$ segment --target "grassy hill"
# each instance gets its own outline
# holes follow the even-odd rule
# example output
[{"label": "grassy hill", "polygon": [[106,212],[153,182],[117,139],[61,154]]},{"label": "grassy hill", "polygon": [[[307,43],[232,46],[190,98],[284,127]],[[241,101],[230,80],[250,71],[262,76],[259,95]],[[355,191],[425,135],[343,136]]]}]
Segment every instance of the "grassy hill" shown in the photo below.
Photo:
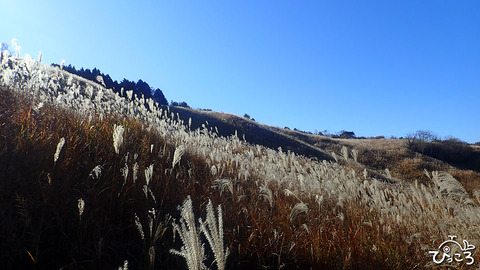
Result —
[{"label": "grassy hill", "polygon": [[[423,154],[416,149],[408,147],[408,139],[362,138],[345,139],[313,134],[270,126],[258,123],[247,118],[229,114],[210,111],[195,110],[190,108],[178,107],[171,107],[170,110],[179,116],[186,123],[192,118],[191,129],[201,128],[205,125],[221,136],[229,137],[237,132],[238,137],[252,144],[257,144],[274,149],[280,147],[285,151],[291,151],[297,154],[321,160],[334,161],[332,153],[336,153],[340,158],[343,147],[358,150],[358,169],[366,169],[380,179],[385,179],[385,168],[389,170],[394,179],[412,181],[417,180],[423,183],[428,183],[429,179],[423,170],[434,171],[447,171],[460,181],[471,194],[480,184],[480,147],[459,142],[442,141],[429,143],[422,142],[431,148],[437,147],[437,152],[446,153],[442,156],[429,153]],[[456,148],[454,152],[451,148]]]},{"label": "grassy hill", "polygon": [[[0,72],[0,260],[4,269],[194,269],[198,268],[225,269],[417,269],[446,266],[467,268],[470,261],[465,253],[460,261],[436,265],[429,251],[435,251],[450,234],[478,246],[480,220],[478,172],[461,169],[408,148],[402,140],[344,140],[270,127],[240,117],[212,112],[203,112],[177,107],[164,107],[135,96],[125,99],[96,83],[80,79],[58,68],[45,66],[32,60],[8,58],[2,61]],[[480,260],[478,253],[472,253],[476,262]]]}]

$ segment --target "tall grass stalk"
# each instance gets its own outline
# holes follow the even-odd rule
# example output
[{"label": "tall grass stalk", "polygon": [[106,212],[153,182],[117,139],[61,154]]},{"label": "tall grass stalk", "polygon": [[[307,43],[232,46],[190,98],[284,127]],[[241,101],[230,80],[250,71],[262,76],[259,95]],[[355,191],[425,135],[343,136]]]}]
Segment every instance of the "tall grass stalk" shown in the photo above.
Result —
[{"label": "tall grass stalk", "polygon": [[200,235],[197,227],[195,223],[195,219],[193,211],[192,202],[189,195],[180,208],[181,212],[181,217],[179,221],[179,224],[173,223],[173,227],[174,233],[178,233],[182,241],[183,245],[180,250],[176,250],[172,249],[170,251],[171,253],[182,257],[186,259],[187,266],[189,270],[201,270],[206,269],[204,262],[205,258],[206,260],[205,254],[204,243],[203,245],[200,239]]},{"label": "tall grass stalk", "polygon": [[65,143],[65,139],[63,136],[59,141],[57,145],[56,151],[54,155],[54,163],[56,163],[62,150]]},{"label": "tall grass stalk", "polygon": [[225,268],[227,258],[229,254],[229,250],[228,247],[224,249],[223,232],[223,225],[222,210],[220,204],[217,209],[218,217],[218,223],[215,217],[213,206],[211,200],[209,200],[207,206],[207,215],[205,223],[200,218],[200,230],[205,236],[214,254],[216,264],[219,270],[224,270]]}]

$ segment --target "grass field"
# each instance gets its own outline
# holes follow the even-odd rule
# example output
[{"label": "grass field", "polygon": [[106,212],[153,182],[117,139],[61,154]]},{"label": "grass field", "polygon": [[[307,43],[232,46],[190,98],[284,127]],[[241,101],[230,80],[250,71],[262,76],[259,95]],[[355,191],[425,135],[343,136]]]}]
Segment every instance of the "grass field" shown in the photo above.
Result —
[{"label": "grass field", "polygon": [[[435,264],[429,251],[434,251],[451,235],[479,246],[480,209],[475,184],[470,184],[477,176],[476,172],[456,170],[440,162],[429,162],[426,158],[408,153],[396,142],[372,149],[360,142],[338,141],[327,147],[320,143],[308,149],[319,149],[324,158],[300,155],[293,151],[296,144],[290,141],[287,149],[265,146],[248,142],[248,137],[260,127],[253,125],[254,131],[238,130],[237,134],[221,136],[221,128],[193,116],[183,117],[174,108],[160,107],[140,97],[123,98],[97,84],[79,80],[58,68],[44,66],[32,60],[10,58],[3,62],[0,71],[0,197],[0,259],[5,269],[144,269],[403,269],[418,269],[448,266],[469,269],[466,253],[460,262]],[[277,133],[280,141],[294,138],[304,146],[306,141],[292,135]],[[475,265],[479,263],[480,257],[474,252]]]}]

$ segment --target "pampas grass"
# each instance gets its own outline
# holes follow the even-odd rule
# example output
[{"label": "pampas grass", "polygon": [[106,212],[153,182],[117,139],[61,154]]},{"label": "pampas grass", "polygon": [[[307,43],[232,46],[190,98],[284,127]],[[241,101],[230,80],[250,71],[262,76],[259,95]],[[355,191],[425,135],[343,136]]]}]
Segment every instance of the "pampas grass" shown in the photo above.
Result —
[{"label": "pampas grass", "polygon": [[195,219],[193,211],[192,202],[189,195],[180,208],[181,212],[181,216],[179,224],[174,223],[173,226],[174,233],[178,233],[183,244],[183,246],[178,250],[171,249],[170,251],[171,253],[182,257],[186,259],[187,266],[189,270],[199,270],[206,269],[206,266],[204,264],[204,260],[206,259],[204,245],[201,241],[199,231],[195,223]]},{"label": "pampas grass", "polygon": [[289,216],[291,222],[296,219],[297,216],[302,213],[307,213],[309,210],[307,204],[306,204],[302,202],[295,204],[295,205],[292,209]]},{"label": "pampas grass", "polygon": [[99,179],[101,177],[102,173],[102,168],[104,168],[100,165],[98,165],[94,167],[94,170],[93,168],[90,174],[90,178],[91,177],[95,179]]},{"label": "pampas grass", "polygon": [[115,125],[114,127],[113,136],[113,144],[115,151],[116,154],[119,154],[119,150],[123,143],[123,135],[125,130],[124,130],[123,126],[119,125]]},{"label": "pampas grass", "polygon": [[[436,248],[448,234],[460,234],[471,242],[479,240],[480,210],[477,204],[467,203],[470,195],[461,189],[461,183],[440,172],[430,181],[401,181],[401,175],[395,169],[395,181],[386,179],[382,170],[366,169],[360,164],[342,161],[344,156],[335,156],[337,162],[321,161],[244,142],[236,136],[220,137],[209,128],[192,130],[168,107],[158,110],[149,108],[151,103],[138,97],[124,99],[99,84],[79,78],[60,69],[9,57],[0,68],[1,105],[0,128],[2,139],[0,158],[3,171],[1,210],[15,208],[15,196],[23,197],[22,213],[0,212],[7,237],[0,241],[0,259],[12,268],[27,257],[24,250],[31,251],[39,268],[58,269],[72,262],[89,261],[101,268],[113,269],[127,258],[132,268],[178,269],[183,263],[176,255],[186,259],[188,269],[204,268],[227,259],[233,268],[363,269],[367,268],[406,269],[427,267],[432,258],[424,256],[426,250]],[[180,217],[171,230],[169,224],[158,225],[157,216],[174,215],[177,204],[181,204]],[[50,154],[45,158],[30,153],[52,152],[56,145],[63,164],[52,169]],[[79,196],[88,206],[79,223],[76,211]],[[222,208],[201,204],[194,210],[189,200],[204,202],[210,198]],[[101,182],[91,169],[102,163]],[[123,152],[136,153],[133,158],[117,156]],[[57,139],[62,136],[67,144],[59,148]],[[194,218],[206,213],[207,217],[199,223]],[[40,102],[45,104],[40,110],[33,107]],[[173,232],[182,239],[173,242]],[[130,167],[133,181],[127,181]],[[211,234],[212,241],[208,240],[204,230]],[[205,258],[205,254],[212,254],[216,258]],[[151,144],[160,145],[152,151]],[[118,166],[123,167],[121,176]]]},{"label": "pampas grass", "polygon": [[351,150],[352,156],[355,162],[358,162],[358,150],[354,149]]},{"label": "pampas grass", "polygon": [[81,220],[84,210],[85,204],[84,200],[81,198],[79,199],[78,200],[78,206],[79,216],[80,220]]},{"label": "pampas grass", "polygon": [[175,150],[173,159],[172,164],[172,169],[174,169],[176,164],[178,164],[180,161],[182,157],[185,152],[185,146],[183,145],[179,145]]},{"label": "pampas grass", "polygon": [[216,188],[220,190],[220,196],[222,196],[222,194],[226,187],[232,196],[233,194],[233,184],[232,180],[228,179],[218,179],[216,180],[215,180],[212,186],[212,188]]},{"label": "pampas grass", "polygon": [[153,174],[153,164],[146,168],[148,169],[145,169],[145,173],[146,185],[148,186],[151,180],[152,180]]},{"label": "pampas grass", "polygon": [[211,200],[208,201],[207,208],[207,216],[205,222],[200,218],[198,227],[196,226],[193,211],[192,202],[189,195],[181,207],[181,216],[179,225],[175,223],[173,225],[174,232],[179,234],[183,244],[180,251],[174,249],[170,250],[171,253],[185,258],[188,269],[206,269],[204,262],[206,258],[204,253],[205,251],[205,245],[201,242],[200,233],[204,235],[214,255],[214,260],[219,270],[224,270],[225,268],[227,258],[230,252],[228,248],[224,248],[223,231],[223,226],[222,209],[220,204],[217,209],[218,220],[215,216],[215,212]]},{"label": "pampas grass", "polygon": [[346,146],[343,146],[341,149],[341,151],[342,155],[346,162],[348,162],[349,158],[349,155],[348,150]]},{"label": "pampas grass", "polygon": [[447,172],[443,172],[433,171],[432,174],[432,180],[438,189],[440,193],[442,193],[451,198],[460,202],[467,203],[473,203],[463,185],[451,175]]},{"label": "pampas grass", "polygon": [[218,223],[215,217],[213,206],[211,200],[209,200],[207,206],[207,217],[204,223],[200,218],[200,230],[205,236],[214,254],[216,264],[218,270],[224,270],[225,268],[227,258],[229,254],[229,248],[224,248],[223,231],[223,226],[222,209],[220,204],[217,209],[218,217]]},{"label": "pampas grass", "polygon": [[62,150],[65,143],[65,138],[62,137],[59,141],[57,145],[56,151],[54,155],[54,163],[56,163]]},{"label": "pampas grass", "polygon": [[134,221],[137,229],[140,235],[142,240],[145,239],[145,236],[142,224],[141,223],[139,218],[135,212],[134,219]]}]

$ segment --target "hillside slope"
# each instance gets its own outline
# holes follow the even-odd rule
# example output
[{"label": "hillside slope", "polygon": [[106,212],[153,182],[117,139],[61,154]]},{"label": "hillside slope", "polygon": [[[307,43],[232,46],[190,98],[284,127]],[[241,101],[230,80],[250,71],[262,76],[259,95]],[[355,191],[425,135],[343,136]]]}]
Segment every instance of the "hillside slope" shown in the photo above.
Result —
[{"label": "hillside slope", "polygon": [[[441,170],[448,171],[464,184],[471,194],[480,184],[480,165],[478,161],[469,167],[456,164],[450,164],[444,160],[435,158],[408,148],[407,139],[346,139],[334,138],[264,125],[243,117],[230,114],[208,111],[197,110],[181,107],[170,107],[171,112],[178,114],[185,124],[191,119],[191,130],[201,128],[204,124],[211,130],[216,132],[221,136],[227,137],[237,133],[239,137],[252,144],[257,144],[274,149],[281,147],[284,151],[291,151],[298,154],[321,160],[334,161],[332,153],[336,153],[337,157],[342,157],[342,147],[358,150],[357,166],[359,170],[365,169],[378,178],[386,180],[385,169],[389,169],[390,173],[395,179],[416,180],[426,183],[430,181],[423,171]],[[474,145],[461,144],[462,147],[467,148],[464,152],[470,152],[476,158],[480,157],[480,149]]]},{"label": "hillside slope", "polygon": [[201,128],[204,123],[215,130],[221,136],[227,137],[233,135],[236,131],[239,138],[244,138],[249,143],[262,145],[276,150],[280,147],[285,151],[291,151],[305,156],[317,158],[320,160],[333,160],[330,154],[315,146],[304,141],[284,133],[280,132],[276,129],[236,115],[207,111],[195,110],[182,107],[171,107],[170,110],[175,113],[179,113],[181,119],[186,123],[192,118],[191,129]]}]

